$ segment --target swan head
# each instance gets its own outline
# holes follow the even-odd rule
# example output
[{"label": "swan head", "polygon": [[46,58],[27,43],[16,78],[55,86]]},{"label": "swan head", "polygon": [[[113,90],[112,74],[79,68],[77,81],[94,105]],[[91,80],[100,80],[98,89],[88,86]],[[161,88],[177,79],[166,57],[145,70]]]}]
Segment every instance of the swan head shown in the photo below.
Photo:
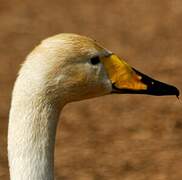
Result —
[{"label": "swan head", "polygon": [[87,37],[74,34],[59,34],[45,40],[30,53],[21,70],[19,76],[23,78],[26,76],[30,77],[26,81],[30,87],[34,89],[35,93],[41,90],[45,92],[47,97],[58,101],[64,99],[64,103],[103,95],[113,93],[149,94],[152,95],[179,95],[179,91],[175,87],[155,80],[141,73],[133,68],[120,58],[108,50],[103,47],[94,40]]}]

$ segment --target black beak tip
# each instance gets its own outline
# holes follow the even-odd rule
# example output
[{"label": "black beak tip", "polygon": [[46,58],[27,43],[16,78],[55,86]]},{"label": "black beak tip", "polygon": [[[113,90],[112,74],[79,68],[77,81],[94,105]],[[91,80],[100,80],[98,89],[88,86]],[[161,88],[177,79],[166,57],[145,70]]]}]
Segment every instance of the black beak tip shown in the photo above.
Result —
[{"label": "black beak tip", "polygon": [[150,89],[152,95],[152,91],[155,95],[175,95],[178,99],[180,94],[180,93],[178,89],[174,86],[166,84],[161,82],[157,82],[156,85],[155,84],[153,88],[152,86],[148,89]]},{"label": "black beak tip", "polygon": [[178,89],[174,86],[161,82],[149,77],[149,76],[146,75],[133,68],[133,69],[136,73],[137,74],[141,76],[142,78],[142,82],[148,86],[146,87],[148,87],[146,91],[145,90],[141,92],[151,95],[161,96],[170,95],[175,95],[178,99],[180,94],[180,93]]},{"label": "black beak tip", "polygon": [[179,100],[180,92],[175,86],[174,88],[176,89],[174,91],[176,92],[174,93]]}]

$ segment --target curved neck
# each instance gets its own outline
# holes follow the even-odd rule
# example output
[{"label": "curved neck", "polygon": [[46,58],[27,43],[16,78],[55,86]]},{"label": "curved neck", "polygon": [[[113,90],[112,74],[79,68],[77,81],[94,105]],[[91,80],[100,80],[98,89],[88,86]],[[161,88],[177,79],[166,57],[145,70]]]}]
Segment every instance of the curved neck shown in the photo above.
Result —
[{"label": "curved neck", "polygon": [[25,95],[18,96],[15,92],[13,97],[10,114],[8,134],[8,154],[10,170],[10,176],[11,180],[54,180],[54,150],[55,142],[56,128],[59,117],[60,107],[58,108],[53,104],[46,102],[46,97],[37,96],[33,97]]}]

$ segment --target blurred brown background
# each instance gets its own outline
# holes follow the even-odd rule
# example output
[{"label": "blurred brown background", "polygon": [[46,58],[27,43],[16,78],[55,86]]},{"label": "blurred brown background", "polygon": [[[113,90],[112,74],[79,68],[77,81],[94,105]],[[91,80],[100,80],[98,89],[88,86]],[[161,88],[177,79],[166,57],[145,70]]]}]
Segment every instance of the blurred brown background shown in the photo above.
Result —
[{"label": "blurred brown background", "polygon": [[[14,81],[20,65],[32,48],[45,38],[52,35],[63,32],[73,32],[89,36],[95,39],[112,51],[118,54],[125,59],[132,65],[138,69],[160,80],[173,84],[182,89],[182,9],[182,1],[178,0],[147,0],[114,0],[110,1],[98,0],[77,1],[69,0],[65,1],[61,0],[48,1],[40,0],[33,1],[29,0],[24,1],[18,0],[6,1],[8,0],[0,0],[0,47],[0,180],[5,180],[9,179],[8,170],[6,144],[6,137],[11,94]],[[55,161],[55,175],[57,180],[182,180],[182,102],[173,97],[157,97],[137,95],[109,95],[107,96],[88,100],[67,105],[62,112],[57,135]]]}]

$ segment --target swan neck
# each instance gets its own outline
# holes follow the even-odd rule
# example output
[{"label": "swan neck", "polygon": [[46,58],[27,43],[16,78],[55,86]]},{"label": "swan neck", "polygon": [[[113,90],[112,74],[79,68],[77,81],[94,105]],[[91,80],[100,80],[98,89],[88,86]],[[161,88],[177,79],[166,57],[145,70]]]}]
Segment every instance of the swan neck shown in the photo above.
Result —
[{"label": "swan neck", "polygon": [[55,143],[56,129],[59,117],[60,112],[60,108],[56,107],[56,104],[47,101],[45,96],[41,96],[30,97],[26,96],[22,97],[18,96],[17,97],[15,92],[12,102],[10,114],[8,134],[8,154],[10,170],[10,180],[54,180],[54,149]]}]

